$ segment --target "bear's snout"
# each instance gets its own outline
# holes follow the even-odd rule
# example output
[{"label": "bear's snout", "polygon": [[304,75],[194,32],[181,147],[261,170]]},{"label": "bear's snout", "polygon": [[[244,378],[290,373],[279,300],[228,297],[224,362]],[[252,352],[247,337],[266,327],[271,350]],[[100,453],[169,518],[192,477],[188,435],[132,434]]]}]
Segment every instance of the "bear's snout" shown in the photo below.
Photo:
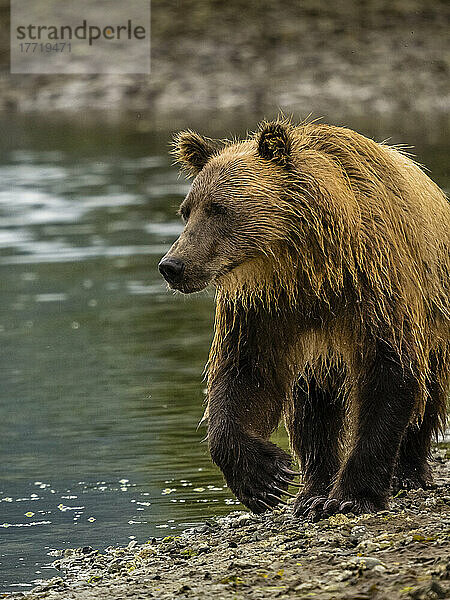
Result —
[{"label": "bear's snout", "polygon": [[175,258],[169,257],[164,257],[160,262],[158,266],[160,272],[166,281],[170,284],[176,284],[180,282],[183,276],[185,268],[185,264],[180,260]]}]

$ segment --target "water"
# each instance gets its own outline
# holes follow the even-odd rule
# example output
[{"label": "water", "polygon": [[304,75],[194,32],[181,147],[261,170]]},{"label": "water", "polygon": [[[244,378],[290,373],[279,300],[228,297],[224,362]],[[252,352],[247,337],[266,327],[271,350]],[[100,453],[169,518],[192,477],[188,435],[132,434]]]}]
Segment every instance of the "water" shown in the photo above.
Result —
[{"label": "water", "polygon": [[[99,548],[162,536],[239,507],[210,462],[205,444],[200,443],[205,431],[197,429],[205,396],[201,375],[212,335],[213,301],[211,292],[188,297],[168,293],[157,271],[157,262],[182,228],[174,213],[188,186],[178,175],[167,153],[170,131],[145,128],[138,121],[115,126],[97,125],[94,120],[81,125],[30,118],[3,120],[0,144],[0,332],[1,339],[0,472],[0,590],[24,590],[36,580],[58,574],[49,566],[55,550],[87,544]],[[450,183],[447,167],[448,135],[442,130],[432,136],[423,131],[413,132],[406,141],[416,144],[419,159],[430,167],[434,178],[447,189]],[[366,124],[363,130],[382,139],[392,131],[386,124]],[[233,127],[217,126],[218,132],[228,136]],[[243,126],[254,126],[250,118]]]}]

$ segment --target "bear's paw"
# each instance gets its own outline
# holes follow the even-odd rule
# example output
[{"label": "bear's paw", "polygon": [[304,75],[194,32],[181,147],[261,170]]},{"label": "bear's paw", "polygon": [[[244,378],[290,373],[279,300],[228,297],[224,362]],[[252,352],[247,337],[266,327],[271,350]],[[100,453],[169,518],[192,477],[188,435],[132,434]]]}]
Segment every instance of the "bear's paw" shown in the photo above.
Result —
[{"label": "bear's paw", "polygon": [[284,495],[293,496],[288,491],[288,487],[299,473],[292,470],[292,457],[274,444],[263,440],[253,439],[250,444],[246,444],[245,448],[241,447],[239,459],[233,467],[223,469],[227,485],[239,500],[243,504],[253,512],[259,514],[285,503],[283,499]]}]

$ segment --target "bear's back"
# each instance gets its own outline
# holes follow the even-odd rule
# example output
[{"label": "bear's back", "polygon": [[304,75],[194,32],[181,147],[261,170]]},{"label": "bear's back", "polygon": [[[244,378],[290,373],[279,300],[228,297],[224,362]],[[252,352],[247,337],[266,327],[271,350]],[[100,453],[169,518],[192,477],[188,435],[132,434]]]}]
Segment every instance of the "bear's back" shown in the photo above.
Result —
[{"label": "bear's back", "polygon": [[[377,271],[377,278],[382,285],[383,270],[387,269],[391,277],[397,275],[404,292],[412,298],[417,292],[446,319],[450,318],[449,288],[450,284],[450,202],[442,191],[411,158],[398,148],[378,143],[350,129],[314,123],[307,123],[293,128],[292,159],[300,174],[306,170],[308,176],[319,180],[319,189],[330,190],[329,200],[334,206],[335,214],[351,205],[352,223],[358,222],[357,228],[352,225],[354,242],[358,247],[359,261],[373,276]],[[334,177],[330,177],[331,172],[340,174],[343,181],[341,187],[336,186]],[[335,191],[344,187],[347,193],[341,194]]]}]

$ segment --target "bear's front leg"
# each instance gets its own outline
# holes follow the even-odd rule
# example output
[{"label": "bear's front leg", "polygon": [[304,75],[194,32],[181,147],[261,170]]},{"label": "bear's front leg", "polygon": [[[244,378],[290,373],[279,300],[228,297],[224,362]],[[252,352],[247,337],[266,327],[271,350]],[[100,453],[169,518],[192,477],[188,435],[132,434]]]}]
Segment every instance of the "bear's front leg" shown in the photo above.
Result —
[{"label": "bear's front leg", "polygon": [[290,455],[269,441],[269,437],[278,425],[286,395],[286,387],[289,379],[282,353],[287,344],[278,337],[283,335],[274,317],[262,309],[230,305],[218,306],[219,313],[216,320],[220,323],[220,329],[212,348],[209,366],[208,383],[208,441],[212,460],[222,471],[229,487],[239,500],[256,514],[278,506],[295,474]]},{"label": "bear's front leg", "polygon": [[366,357],[364,369],[357,384],[358,392],[354,400],[357,404],[357,415],[356,433],[353,448],[339,473],[335,483],[327,498],[319,497],[310,499],[308,516],[314,520],[339,512],[351,512],[358,514],[375,512],[387,508],[394,468],[402,438],[409,423],[415,406],[418,390],[417,379],[406,356],[402,356],[404,367],[387,343],[379,341],[371,357]]},{"label": "bear's front leg", "polygon": [[208,435],[209,447],[212,459],[223,472],[227,485],[238,499],[253,512],[260,513],[273,508],[283,502],[282,496],[288,493],[287,489],[296,474],[292,469],[292,460],[289,454],[266,439],[255,434],[245,431],[240,424],[236,424],[233,417],[225,412],[219,414],[210,408]]}]

